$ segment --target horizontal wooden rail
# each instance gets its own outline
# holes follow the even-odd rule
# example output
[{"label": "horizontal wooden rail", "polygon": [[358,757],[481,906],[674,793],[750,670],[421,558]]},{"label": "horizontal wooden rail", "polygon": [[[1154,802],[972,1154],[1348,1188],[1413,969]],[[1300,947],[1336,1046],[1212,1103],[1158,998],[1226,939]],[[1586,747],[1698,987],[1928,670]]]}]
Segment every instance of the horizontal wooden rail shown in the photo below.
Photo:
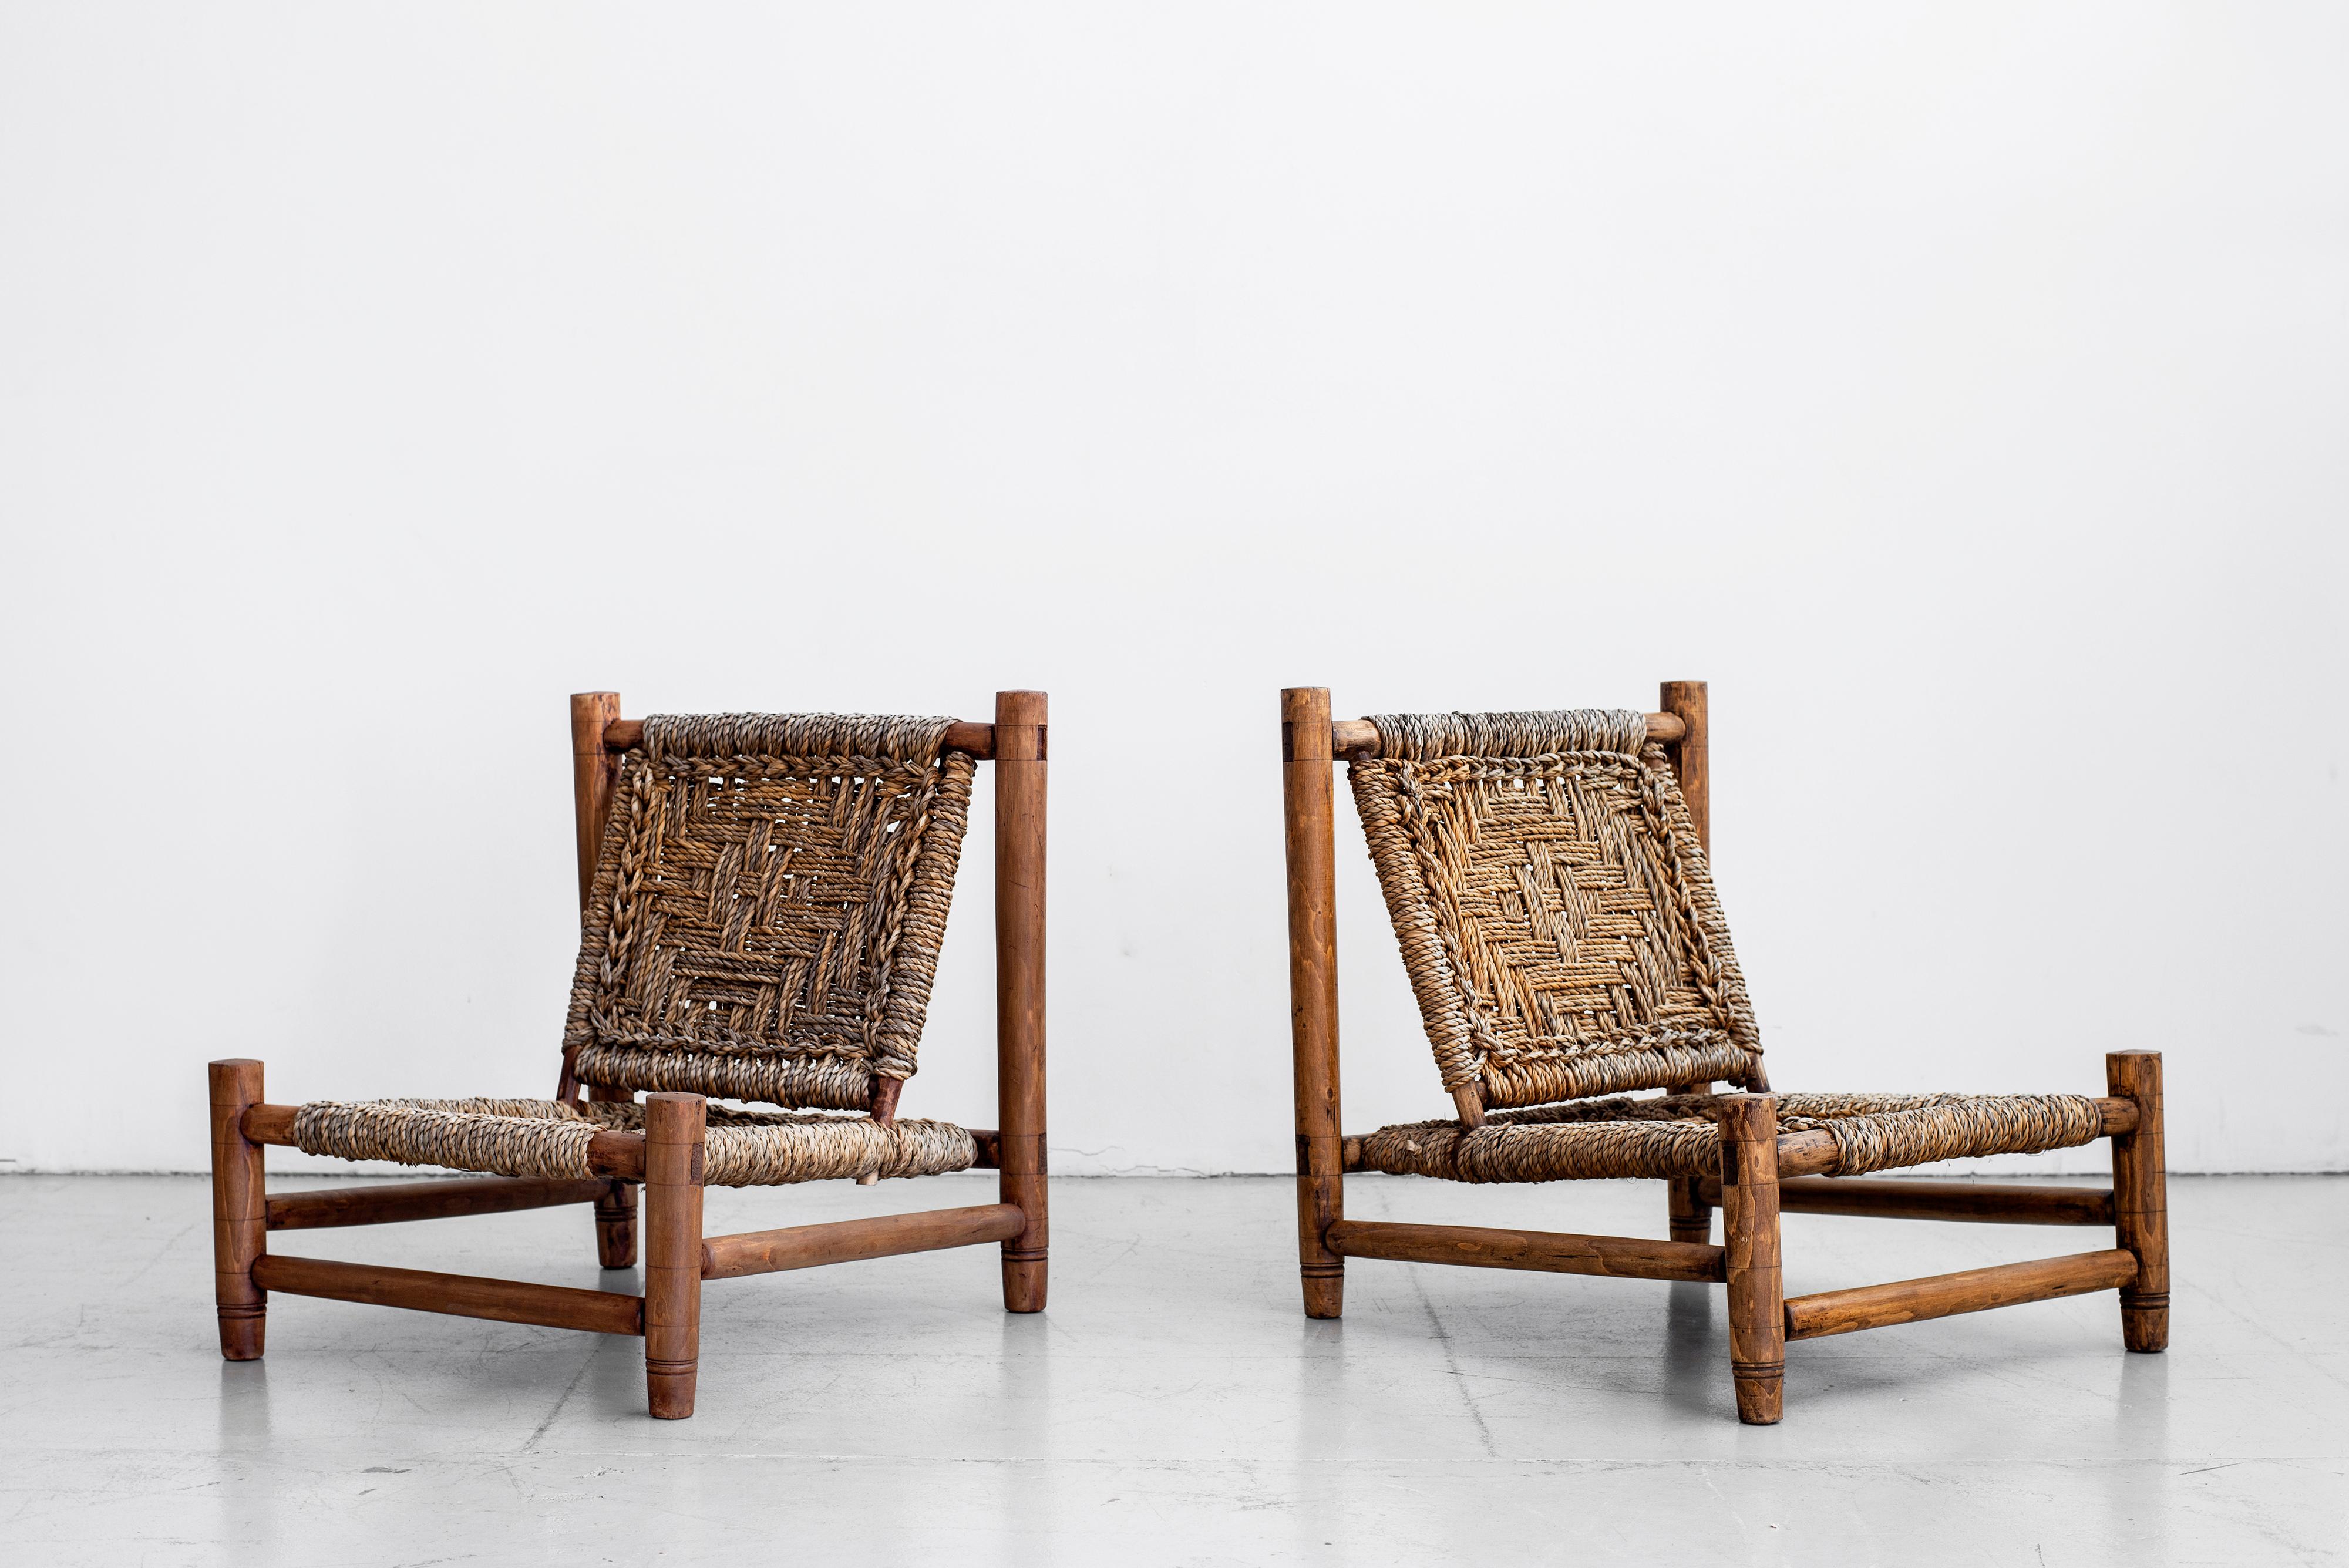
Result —
[{"label": "horizontal wooden rail", "polygon": [[[943,743],[946,750],[963,752],[983,760],[991,759],[994,753],[994,726],[991,722],[956,721],[949,724]],[[604,732],[604,744],[608,751],[624,752],[640,744],[643,737],[644,721],[619,719],[607,723]]]},{"label": "horizontal wooden rail", "polygon": [[[2108,1226],[2116,1223],[2111,1189],[1940,1180],[1807,1178],[1780,1183],[1780,1204],[1783,1211],[1887,1218],[2066,1226]],[[1717,1207],[1721,1202],[1719,1179],[1706,1177],[1698,1187],[1699,1200]]]},{"label": "horizontal wooden rail", "polygon": [[[1330,725],[1332,755],[1341,760],[1350,752],[1378,747],[1380,741],[1379,732],[1371,720],[1334,720]],[[1678,742],[1685,733],[1685,722],[1679,715],[1666,712],[1647,714],[1647,734],[1649,739],[1665,742]]]},{"label": "horizontal wooden rail", "polygon": [[702,1242],[702,1278],[711,1280],[794,1270],[833,1263],[1011,1240],[1023,1233],[1027,1219],[1019,1206],[994,1204],[807,1225],[709,1238]]},{"label": "horizontal wooden rail", "polygon": [[2135,1279],[2138,1262],[2129,1251],[2116,1249],[1979,1269],[1920,1279],[1794,1297],[1784,1302],[1785,1332],[1787,1340],[1809,1339],[2117,1288]]},{"label": "horizontal wooden rail", "polygon": [[265,1253],[254,1262],[251,1277],[263,1290],[493,1320],[636,1336],[644,1334],[642,1299],[636,1296],[526,1282]]},{"label": "horizontal wooden rail", "polygon": [[1723,1248],[1698,1243],[1484,1228],[1339,1220],[1327,1228],[1322,1238],[1330,1250],[1344,1256],[1557,1272],[1715,1283],[1725,1279]]},{"label": "horizontal wooden rail", "polygon": [[1000,1169],[1000,1134],[996,1129],[967,1129],[974,1139],[977,1152],[972,1168],[986,1169]]},{"label": "horizontal wooden rail", "polygon": [[266,1229],[279,1231],[356,1226],[513,1211],[595,1201],[611,1189],[609,1181],[490,1177],[305,1191],[268,1198]]},{"label": "horizontal wooden rail", "polygon": [[[642,1132],[603,1130],[593,1135],[587,1147],[588,1168],[594,1177],[642,1181],[645,1168],[645,1140]],[[257,1104],[247,1107],[241,1123],[245,1138],[255,1143],[285,1147],[295,1146],[294,1125],[297,1106]]]}]

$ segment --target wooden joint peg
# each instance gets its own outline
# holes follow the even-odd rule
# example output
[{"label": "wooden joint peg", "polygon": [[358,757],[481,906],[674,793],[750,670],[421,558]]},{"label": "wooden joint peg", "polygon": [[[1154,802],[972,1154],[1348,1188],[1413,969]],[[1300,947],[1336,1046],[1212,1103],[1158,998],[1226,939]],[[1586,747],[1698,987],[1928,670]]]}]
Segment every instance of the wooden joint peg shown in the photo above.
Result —
[{"label": "wooden joint peg", "polygon": [[650,1413],[657,1418],[681,1419],[693,1414],[697,1385],[698,1323],[703,1262],[703,1187],[706,1100],[697,1094],[655,1093],[646,1097],[646,1168],[644,1188],[646,1245],[644,1310],[647,1383]]},{"label": "wooden joint peg", "polygon": [[1774,1096],[1742,1095],[1722,1099],[1722,1199],[1733,1377],[1740,1419],[1747,1424],[1772,1425],[1782,1419],[1785,1345],[1775,1107]]},{"label": "wooden joint peg", "polygon": [[246,1138],[242,1123],[247,1107],[264,1101],[264,1064],[255,1059],[226,1059],[208,1064],[216,1306],[222,1355],[230,1362],[261,1359],[264,1350],[266,1296],[252,1277],[255,1262],[265,1251],[267,1213],[263,1147]]},{"label": "wooden joint peg", "polygon": [[2126,1347],[2132,1352],[2155,1353],[2166,1350],[2168,1340],[2169,1270],[2163,1116],[2162,1059],[2158,1052],[2131,1051],[2106,1054],[2108,1094],[2131,1100],[2138,1110],[2135,1130],[2111,1137],[2116,1232],[2118,1244],[2137,1258],[2137,1273],[2119,1293]]}]

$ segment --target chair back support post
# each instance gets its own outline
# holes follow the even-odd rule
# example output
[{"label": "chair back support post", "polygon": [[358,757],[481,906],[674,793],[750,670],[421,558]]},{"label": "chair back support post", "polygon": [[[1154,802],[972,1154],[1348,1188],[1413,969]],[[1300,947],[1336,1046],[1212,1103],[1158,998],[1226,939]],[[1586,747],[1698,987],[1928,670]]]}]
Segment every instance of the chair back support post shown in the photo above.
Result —
[{"label": "chair back support post", "polygon": [[[620,716],[620,696],[613,691],[574,693],[570,699],[575,840],[579,897],[583,918],[590,895],[617,776],[617,759],[605,743],[606,728]],[[565,1050],[555,1098],[567,1101],[575,1098],[578,1090],[571,1051]]]},{"label": "chair back support post", "polygon": [[2135,1100],[2139,1114],[2135,1130],[2111,1138],[2116,1241],[2137,1259],[2137,1274],[2119,1292],[2126,1347],[2132,1352],[2155,1353],[2166,1350],[2168,1337],[2168,1248],[2167,1224],[2161,1056],[2158,1052],[2108,1053],[2106,1059],[2108,1094]]},{"label": "chair back support post", "polygon": [[266,1295],[253,1280],[254,1264],[266,1250],[266,1201],[263,1147],[246,1138],[242,1125],[246,1108],[264,1100],[264,1066],[258,1060],[228,1059],[208,1064],[216,1299],[221,1350],[225,1360],[243,1361],[261,1359],[264,1350]]},{"label": "chair back support post", "polygon": [[1019,1207],[1027,1220],[1020,1234],[1001,1243],[1005,1309],[1017,1313],[1042,1312],[1047,1301],[1049,1241],[1046,1136],[1046,891],[1048,702],[1043,691],[1012,691],[997,693],[994,732],[997,981],[1000,1201]]},{"label": "chair back support post", "polygon": [[1785,1347],[1775,1099],[1766,1095],[1739,1095],[1721,1101],[1721,1177],[1732,1368],[1739,1417],[1746,1424],[1771,1425],[1782,1419]]},{"label": "chair back support post", "polygon": [[1342,1315],[1344,1260],[1325,1242],[1330,1226],[1343,1218],[1334,870],[1335,841],[1330,693],[1325,688],[1295,688],[1282,691],[1281,722],[1300,1269],[1306,1314],[1313,1319]]},{"label": "chair back support post", "polygon": [[698,1381],[698,1337],[703,1264],[703,1180],[707,1101],[699,1095],[658,1092],[646,1099],[646,1252],[644,1313],[647,1387],[651,1416],[678,1420],[693,1414]]},{"label": "chair back support post", "polygon": [[[1682,736],[1666,746],[1684,803],[1708,859],[1711,853],[1709,796],[1708,684],[1701,680],[1667,680],[1660,684],[1659,710],[1681,720]],[[1712,1233],[1712,1208],[1702,1199],[1695,1179],[1676,1178],[1668,1182],[1668,1220],[1671,1238],[1680,1241],[1707,1242]],[[1671,1085],[1671,1094],[1709,1093],[1709,1081]]]}]

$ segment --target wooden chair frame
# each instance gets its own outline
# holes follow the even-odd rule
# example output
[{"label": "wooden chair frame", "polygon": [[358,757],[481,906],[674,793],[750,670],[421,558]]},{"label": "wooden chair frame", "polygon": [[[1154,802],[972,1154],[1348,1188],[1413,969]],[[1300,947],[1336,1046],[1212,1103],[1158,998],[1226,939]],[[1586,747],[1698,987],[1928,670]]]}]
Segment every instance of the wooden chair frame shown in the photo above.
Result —
[{"label": "wooden chair frame", "polygon": [[[1044,1310],[1048,1278],[1045,1044],[1047,699],[1042,691],[999,691],[993,722],[955,722],[945,746],[995,763],[998,1095],[1000,1130],[973,1130],[982,1168],[999,1171],[998,1203],[712,1237],[702,1234],[703,1096],[648,1094],[644,1132],[602,1130],[592,1140],[589,1180],[475,1177],[267,1196],[263,1147],[293,1144],[296,1106],[266,1103],[260,1061],[228,1059],[209,1064],[217,1313],[222,1355],[233,1362],[261,1357],[269,1291],[644,1338],[650,1413],[667,1419],[691,1416],[696,1392],[700,1292],[704,1282],[991,1241],[1000,1244],[1005,1308],[1018,1314]],[[592,1202],[601,1265],[626,1269],[636,1262],[636,1187],[644,1188],[645,1292],[640,1295],[270,1254],[268,1231],[363,1225]],[[571,700],[580,898],[586,900],[623,753],[642,739],[642,722],[621,720],[616,692],[586,692]],[[900,1080],[878,1079],[871,1114],[893,1118]],[[566,1054],[557,1098],[574,1099],[579,1087]],[[595,1098],[632,1099],[633,1094],[590,1088]]]},{"label": "wooden chair frame", "polygon": [[[1328,690],[1294,687],[1281,693],[1300,1274],[1307,1316],[1340,1318],[1349,1257],[1724,1284],[1728,1294],[1733,1375],[1740,1418],[1755,1425],[1781,1419],[1785,1343],[2103,1290],[2118,1290],[2127,1350],[2158,1353],[2168,1345],[2168,1268],[2160,1054],[2148,1051],[2106,1054],[2107,1095],[2097,1101],[2113,1160],[2111,1189],[1837,1177],[1837,1146],[1826,1131],[1778,1133],[1774,1097],[1765,1091],[1723,1097],[1720,1175],[1668,1180],[1668,1241],[1346,1219],[1342,1179],[1362,1168],[1361,1137],[1341,1132],[1335,917],[1333,763],[1380,740],[1370,721],[1332,721]],[[1785,1211],[2020,1224],[2114,1227],[2115,1248],[1914,1280],[1784,1298],[1778,1218]],[[1702,681],[1665,681],[1648,734],[1665,744],[1701,841],[1710,852],[1707,686]],[[1472,1127],[1485,1121],[1473,1085],[1454,1093],[1461,1121]],[[1725,1245],[1710,1245],[1712,1210],[1722,1210]],[[1707,1092],[1711,1085],[1687,1085],[1672,1093]]]}]

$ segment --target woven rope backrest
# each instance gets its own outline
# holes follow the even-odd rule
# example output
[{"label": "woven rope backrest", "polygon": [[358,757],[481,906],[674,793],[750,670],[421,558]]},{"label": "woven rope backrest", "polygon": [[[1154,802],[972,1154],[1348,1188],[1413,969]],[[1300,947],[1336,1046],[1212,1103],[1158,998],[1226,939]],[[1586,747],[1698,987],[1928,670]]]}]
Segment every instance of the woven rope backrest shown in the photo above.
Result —
[{"label": "woven rope backrest", "polygon": [[911,1077],[966,826],[974,765],[969,755],[941,751],[947,719],[808,714],[648,717],[642,745],[624,757],[586,913],[565,1038],[581,1081],[621,1089],[678,1090],[802,1107],[863,1108],[878,1077]]},{"label": "woven rope backrest", "polygon": [[1349,781],[1446,1090],[1476,1084],[1487,1106],[1519,1106],[1713,1079],[1743,1082],[1758,1062],[1760,1041],[1701,846],[1662,747],[1646,741],[1646,716],[1634,711],[1373,715],[1381,746],[1351,760]]}]

